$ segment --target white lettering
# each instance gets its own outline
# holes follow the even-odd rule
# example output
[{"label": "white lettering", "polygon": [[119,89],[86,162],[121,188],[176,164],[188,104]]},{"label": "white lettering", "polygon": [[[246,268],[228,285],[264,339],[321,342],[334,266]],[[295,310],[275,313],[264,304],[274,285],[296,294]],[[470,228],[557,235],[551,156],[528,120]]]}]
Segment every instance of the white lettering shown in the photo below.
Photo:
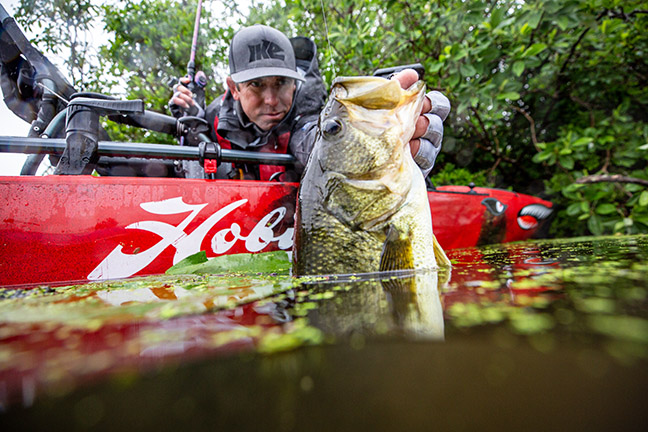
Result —
[{"label": "white lettering", "polygon": [[[139,206],[149,213],[161,215],[179,214],[189,212],[188,216],[176,226],[164,222],[152,220],[141,221],[128,225],[125,229],[137,229],[150,232],[159,236],[161,240],[150,248],[137,254],[122,253],[123,246],[119,245],[109,253],[95,269],[88,275],[88,279],[93,280],[119,278],[132,276],[153,262],[169,245],[176,249],[173,259],[174,265],[183,259],[200,251],[200,247],[208,232],[233,211],[248,202],[244,199],[233,202],[216,211],[190,233],[185,232],[186,228],[207,204],[199,204],[193,205],[184,203],[180,197],[154,202],[143,203]],[[276,240],[278,248],[285,250],[292,247],[293,227],[288,228],[283,234],[275,237],[274,229],[282,220],[286,212],[285,207],[280,207],[268,213],[253,227],[248,236],[242,235],[240,225],[235,221],[227,228],[218,231],[211,240],[212,251],[217,254],[222,254],[228,251],[239,241],[244,241],[246,250],[250,252],[259,252]]]},{"label": "white lettering", "polygon": [[258,252],[262,250],[272,242],[277,242],[279,248],[284,250],[292,247],[292,240],[294,228],[290,227],[280,236],[275,237],[274,230],[284,217],[286,212],[286,207],[279,207],[269,213],[260,220],[250,232],[248,236],[241,235],[241,228],[237,223],[233,223],[230,228],[219,231],[212,239],[212,249],[214,253],[221,254],[226,252],[238,241],[244,241],[246,250],[250,252]]},{"label": "white lettering", "polygon": [[[217,254],[222,254],[226,252],[241,238],[240,233],[240,227],[237,223],[233,223],[230,228],[221,230],[213,237],[211,243],[213,252]],[[227,234],[231,234],[232,239],[227,241]]]}]

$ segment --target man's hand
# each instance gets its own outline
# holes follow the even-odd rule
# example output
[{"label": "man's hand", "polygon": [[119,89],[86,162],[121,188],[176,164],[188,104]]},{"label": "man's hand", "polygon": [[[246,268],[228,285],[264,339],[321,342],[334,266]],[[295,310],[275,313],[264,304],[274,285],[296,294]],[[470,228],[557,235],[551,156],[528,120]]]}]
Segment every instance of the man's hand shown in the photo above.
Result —
[{"label": "man's hand", "polygon": [[174,117],[178,118],[187,115],[195,115],[200,111],[195,102],[191,90],[185,86],[190,82],[190,77],[182,77],[179,84],[173,86],[174,93],[172,97],[169,101],[169,107]]},{"label": "man's hand", "polygon": [[[425,172],[429,172],[433,165],[441,145],[443,134],[443,122],[446,118],[450,110],[450,104],[448,99],[444,95],[437,91],[428,92],[423,102],[421,113],[416,122],[415,131],[410,142],[410,148],[412,155],[421,168]],[[417,72],[412,69],[407,69],[398,73],[391,78],[398,81],[403,89],[407,89],[419,79]]]}]

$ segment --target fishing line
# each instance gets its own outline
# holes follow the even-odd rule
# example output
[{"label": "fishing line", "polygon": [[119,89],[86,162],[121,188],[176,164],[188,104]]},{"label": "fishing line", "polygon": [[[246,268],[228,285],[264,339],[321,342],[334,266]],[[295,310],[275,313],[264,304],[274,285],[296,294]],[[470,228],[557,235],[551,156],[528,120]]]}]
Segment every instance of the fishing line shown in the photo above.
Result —
[{"label": "fishing line", "polygon": [[336,74],[336,66],[335,61],[332,54],[332,50],[329,36],[329,32],[324,5],[323,0],[320,0],[321,5],[322,9],[322,13],[325,27],[327,43],[328,43],[328,47],[329,59],[331,61],[333,69],[334,75]]},{"label": "fishing line", "polygon": [[39,82],[38,81],[37,85],[44,89],[48,91],[57,97],[61,100],[67,105],[69,104],[69,101],[67,100],[62,96],[54,91],[43,84]]}]

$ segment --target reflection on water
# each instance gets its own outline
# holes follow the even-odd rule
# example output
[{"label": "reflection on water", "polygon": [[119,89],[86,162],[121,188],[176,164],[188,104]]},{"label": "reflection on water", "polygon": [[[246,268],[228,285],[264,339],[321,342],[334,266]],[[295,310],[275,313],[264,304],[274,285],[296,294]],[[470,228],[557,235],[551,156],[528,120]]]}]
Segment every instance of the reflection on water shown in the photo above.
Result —
[{"label": "reflection on water", "polygon": [[[120,409],[119,416],[142,416],[142,410],[130,406],[150,397],[176,407],[167,412],[148,405],[145,416],[152,425],[165,425],[169,415],[184,425],[208,416],[218,426],[253,428],[262,417],[272,429],[335,429],[340,425],[385,430],[431,425],[480,430],[496,411],[489,392],[501,392],[521,418],[543,414],[536,410],[556,404],[556,409],[573,409],[559,423],[552,413],[555,428],[578,418],[575,428],[615,426],[629,418],[627,426],[645,424],[646,415],[634,411],[645,404],[648,350],[648,236],[539,241],[448,251],[454,265],[451,271],[366,276],[293,279],[286,275],[164,276],[59,288],[39,287],[29,290],[0,290],[0,403],[10,419],[33,425],[53,415],[81,426],[101,426],[110,416],[108,401]],[[457,402],[447,404],[459,396],[480,407],[466,418]],[[496,416],[499,427],[520,427],[514,414],[505,421]],[[238,417],[212,415],[216,412],[242,414]],[[247,417],[246,409],[264,415]],[[433,406],[441,410],[432,420]],[[322,415],[319,428],[312,421]]]},{"label": "reflection on water", "polygon": [[[444,323],[438,287],[439,276],[438,272],[419,272],[410,274],[374,275],[362,277],[330,277],[325,280],[309,281],[301,284],[303,299],[295,308],[298,314],[305,314],[301,310],[306,309],[305,315],[311,325],[329,335],[333,335],[338,341],[345,338],[354,337],[358,340],[368,337],[400,335],[410,339],[444,340]],[[444,271],[442,281],[448,279],[447,275],[448,271]]]},{"label": "reflection on water", "polygon": [[[487,324],[502,324],[513,334],[529,336],[530,343],[542,351],[550,351],[560,342],[587,343],[602,349],[619,361],[626,363],[648,358],[648,285],[645,276],[648,265],[648,242],[645,236],[635,237],[551,241],[501,246],[479,250],[457,251],[456,258],[459,264],[453,274],[454,280],[444,294],[444,308],[447,318],[454,328],[464,330]],[[471,263],[477,263],[484,276],[474,277],[476,268]]]}]

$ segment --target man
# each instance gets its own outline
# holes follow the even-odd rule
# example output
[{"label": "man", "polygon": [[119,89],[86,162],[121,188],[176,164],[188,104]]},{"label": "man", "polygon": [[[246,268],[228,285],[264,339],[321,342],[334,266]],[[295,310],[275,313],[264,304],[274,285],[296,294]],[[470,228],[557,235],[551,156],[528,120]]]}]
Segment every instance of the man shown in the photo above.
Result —
[{"label": "man", "polygon": [[[262,25],[255,25],[243,29],[234,35],[230,46],[229,59],[230,75],[227,79],[227,92],[209,105],[204,112],[199,106],[196,115],[205,118],[211,126],[211,138],[219,143],[221,147],[263,152],[290,153],[299,161],[294,171],[286,172],[284,167],[246,164],[242,165],[220,164],[216,178],[275,179],[298,181],[314,139],[318,115],[326,99],[326,90],[319,73],[315,44],[310,39],[301,37],[290,40],[278,30]],[[171,111],[177,116],[178,108],[191,113],[196,105],[191,93],[184,85],[178,85],[170,102]]]},{"label": "man", "polygon": [[[189,113],[206,119],[211,126],[211,138],[223,147],[263,152],[291,153],[298,161],[294,170],[286,172],[284,167],[246,164],[242,165],[220,164],[216,178],[239,178],[248,179],[298,181],[315,141],[319,113],[326,100],[327,93],[319,73],[315,44],[308,38],[288,38],[276,29],[262,25],[254,25],[243,29],[235,34],[230,46],[229,59],[230,75],[227,79],[227,92],[204,109],[197,105],[190,90],[182,84],[176,86],[169,105],[176,117]],[[412,153],[425,175],[429,173],[439,152],[443,130],[442,122],[449,111],[449,101],[438,92],[431,92],[426,99],[411,145]],[[405,89],[418,79],[417,73],[410,69],[397,74],[392,78],[398,80]],[[189,170],[188,176],[197,176],[197,170]],[[185,77],[181,82],[185,84],[189,81]]]}]

